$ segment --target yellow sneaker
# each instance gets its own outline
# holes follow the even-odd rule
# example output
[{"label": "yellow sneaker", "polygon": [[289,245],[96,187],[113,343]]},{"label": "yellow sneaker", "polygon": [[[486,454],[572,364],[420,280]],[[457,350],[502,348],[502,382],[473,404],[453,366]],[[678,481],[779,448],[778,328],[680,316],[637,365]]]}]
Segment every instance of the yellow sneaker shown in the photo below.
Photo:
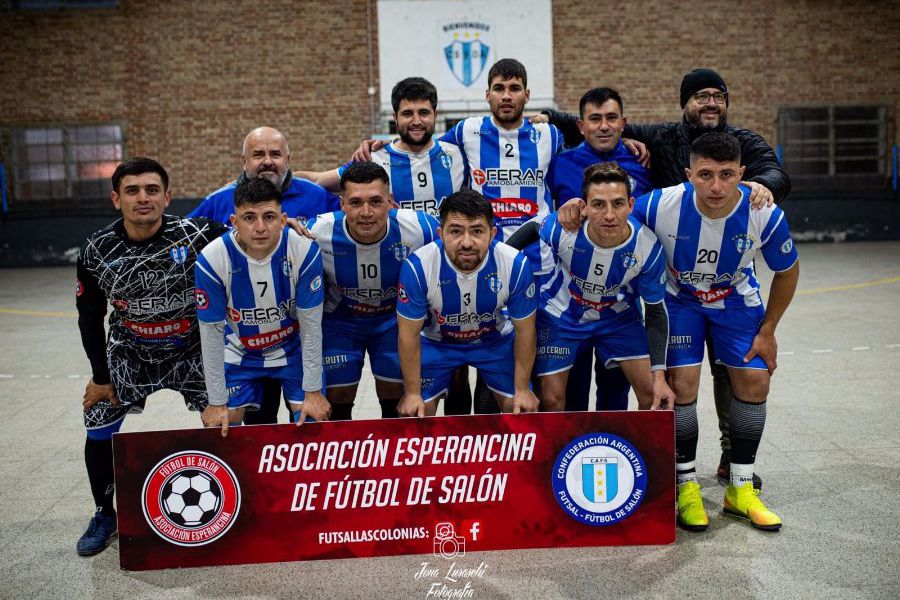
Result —
[{"label": "yellow sneaker", "polygon": [[726,489],[723,512],[728,515],[749,520],[752,526],[758,529],[769,531],[776,531],[781,528],[782,522],[779,516],[768,509],[758,497],[760,491],[755,489],[750,481],[739,487],[730,484]]},{"label": "yellow sneaker", "polygon": [[686,530],[695,532],[704,531],[708,528],[709,522],[708,515],[703,506],[703,500],[700,491],[700,487],[698,483],[693,480],[677,485],[677,522],[679,526]]}]

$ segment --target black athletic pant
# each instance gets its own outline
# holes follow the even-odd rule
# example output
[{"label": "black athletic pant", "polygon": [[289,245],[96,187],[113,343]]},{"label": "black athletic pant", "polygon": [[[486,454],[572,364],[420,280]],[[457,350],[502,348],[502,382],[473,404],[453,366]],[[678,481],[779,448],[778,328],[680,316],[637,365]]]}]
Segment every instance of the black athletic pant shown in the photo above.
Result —
[{"label": "black athletic pant", "polygon": [[[596,410],[627,410],[630,387],[630,383],[620,368],[607,369],[598,360],[594,371],[597,383]],[[594,360],[594,351],[592,347],[587,347],[577,354],[573,366],[569,372],[566,391],[566,411],[585,411],[590,410],[590,401],[589,396],[592,371],[591,367]]]}]

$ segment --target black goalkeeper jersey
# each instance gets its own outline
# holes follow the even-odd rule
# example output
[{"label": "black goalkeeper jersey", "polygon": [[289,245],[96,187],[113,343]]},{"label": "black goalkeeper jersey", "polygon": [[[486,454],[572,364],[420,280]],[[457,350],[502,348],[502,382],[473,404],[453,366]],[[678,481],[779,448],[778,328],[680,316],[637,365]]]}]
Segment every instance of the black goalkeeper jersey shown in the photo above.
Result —
[{"label": "black goalkeeper jersey", "polygon": [[[224,225],[204,218],[184,218],[164,214],[161,227],[152,238],[139,243],[129,240],[121,218],[90,236],[81,249],[77,265],[76,305],[83,344],[91,364],[94,382],[98,384],[109,384],[107,352],[122,352],[136,360],[159,362],[175,358],[185,351],[200,351],[194,296],[194,263],[199,253],[205,246],[229,229]],[[103,321],[109,303],[113,308],[109,321],[108,339],[104,332]]]}]

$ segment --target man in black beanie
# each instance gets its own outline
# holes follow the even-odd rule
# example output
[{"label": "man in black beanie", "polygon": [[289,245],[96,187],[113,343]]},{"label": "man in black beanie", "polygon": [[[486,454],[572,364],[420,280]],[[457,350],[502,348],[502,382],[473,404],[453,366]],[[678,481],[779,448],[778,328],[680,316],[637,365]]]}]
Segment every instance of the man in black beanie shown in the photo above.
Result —
[{"label": "man in black beanie", "polygon": [[714,130],[724,123],[728,102],[728,92],[726,84],[719,74],[710,69],[698,68],[685,75],[682,81],[680,89],[680,104],[684,112],[685,121],[698,126],[702,129]]},{"label": "man in black beanie", "polygon": [[[680,104],[683,110],[682,122],[627,125],[622,136],[646,143],[652,157],[651,182],[654,188],[663,188],[677,185],[686,181],[686,170],[690,164],[690,152],[693,141],[702,134],[712,131],[726,132],[736,137],[740,143],[742,164],[745,168],[743,183],[751,188],[750,202],[782,202],[791,189],[789,177],[779,163],[772,147],[758,134],[750,130],[733,127],[727,123],[727,111],[730,100],[726,83],[715,70],[699,67],[684,75],[680,89]],[[714,394],[721,435],[722,454],[717,475],[725,482],[730,475],[730,459],[729,410],[733,393],[726,367],[715,363],[711,345],[707,345],[714,382]],[[543,112],[564,134],[568,147],[581,135],[576,124],[577,116],[551,110]],[[755,487],[760,488],[762,483],[755,473],[752,479]]]}]

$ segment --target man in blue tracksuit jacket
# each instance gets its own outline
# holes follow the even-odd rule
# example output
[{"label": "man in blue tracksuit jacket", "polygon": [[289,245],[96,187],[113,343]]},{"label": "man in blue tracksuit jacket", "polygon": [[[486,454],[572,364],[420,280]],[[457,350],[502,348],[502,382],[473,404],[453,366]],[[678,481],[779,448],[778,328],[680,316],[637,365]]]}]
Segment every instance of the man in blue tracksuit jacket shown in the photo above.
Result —
[{"label": "man in blue tracksuit jacket", "polygon": [[219,222],[227,224],[234,209],[233,203],[234,191],[241,181],[250,177],[263,177],[270,180],[282,193],[282,210],[290,217],[295,218],[302,223],[315,216],[340,209],[340,199],[313,182],[293,176],[289,168],[289,149],[283,135],[276,130],[268,127],[260,127],[250,132],[245,139],[242,154],[242,172],[238,179],[209,194],[188,216],[193,217],[206,217]]}]

